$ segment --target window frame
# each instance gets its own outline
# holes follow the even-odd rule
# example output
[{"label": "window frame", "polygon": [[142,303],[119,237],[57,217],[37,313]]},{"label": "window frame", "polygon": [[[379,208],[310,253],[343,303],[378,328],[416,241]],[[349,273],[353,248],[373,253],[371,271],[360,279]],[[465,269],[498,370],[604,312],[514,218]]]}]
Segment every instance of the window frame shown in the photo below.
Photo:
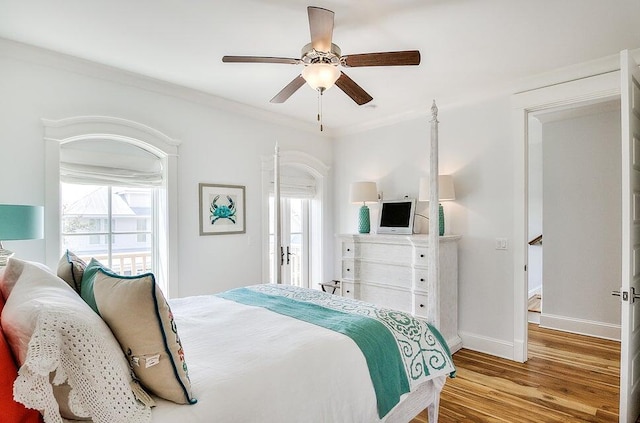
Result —
[{"label": "window frame", "polygon": [[44,130],[45,152],[45,263],[52,269],[56,269],[62,253],[61,238],[60,165],[60,150],[64,144],[91,139],[104,139],[128,143],[137,146],[154,154],[163,162],[163,185],[158,191],[158,206],[153,219],[156,226],[153,230],[158,234],[158,264],[156,274],[156,279],[168,298],[180,296],[180,288],[178,284],[178,217],[177,198],[178,192],[177,177],[179,141],[171,138],[155,129],[140,123],[120,118],[100,116],[78,116],[58,120],[42,119]]}]

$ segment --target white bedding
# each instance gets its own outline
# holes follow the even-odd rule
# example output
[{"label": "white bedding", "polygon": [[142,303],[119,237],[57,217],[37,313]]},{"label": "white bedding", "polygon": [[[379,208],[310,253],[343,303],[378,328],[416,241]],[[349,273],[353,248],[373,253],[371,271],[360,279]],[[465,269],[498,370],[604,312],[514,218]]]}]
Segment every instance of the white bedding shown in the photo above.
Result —
[{"label": "white bedding", "polygon": [[[152,423],[243,422],[345,422],[379,422],[375,394],[364,357],[357,345],[348,337],[324,328],[275,313],[259,307],[247,306],[213,296],[169,300],[184,348],[194,393],[199,402],[194,405],[179,405],[156,398],[157,404],[152,413]],[[418,395],[410,394],[382,420],[386,422],[407,421],[437,397],[446,377],[442,376],[423,384]]]}]

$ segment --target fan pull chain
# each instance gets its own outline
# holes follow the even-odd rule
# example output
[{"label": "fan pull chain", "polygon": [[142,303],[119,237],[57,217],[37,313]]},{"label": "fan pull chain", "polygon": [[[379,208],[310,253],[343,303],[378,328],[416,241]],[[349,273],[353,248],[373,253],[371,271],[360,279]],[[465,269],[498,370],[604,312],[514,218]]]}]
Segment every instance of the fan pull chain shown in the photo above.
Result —
[{"label": "fan pull chain", "polygon": [[323,131],[322,110],[322,97],[324,89],[320,88],[318,88],[318,108],[317,119],[320,124],[320,129],[321,133]]}]

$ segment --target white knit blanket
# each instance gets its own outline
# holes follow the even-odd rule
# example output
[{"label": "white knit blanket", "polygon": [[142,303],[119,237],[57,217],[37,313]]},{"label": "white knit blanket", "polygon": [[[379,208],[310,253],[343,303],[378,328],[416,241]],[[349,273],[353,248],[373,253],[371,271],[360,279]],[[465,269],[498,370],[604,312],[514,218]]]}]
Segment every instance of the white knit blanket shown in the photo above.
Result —
[{"label": "white knit blanket", "polygon": [[[72,318],[60,311],[41,311],[38,316],[34,332],[29,342],[26,359],[19,371],[19,375],[14,384],[14,398],[28,407],[43,411],[45,423],[62,423],[52,384],[59,385],[66,381],[70,385],[69,404],[72,412],[79,416],[91,416],[94,423],[113,423],[117,422],[138,423],[149,422],[151,418],[151,411],[135,400],[130,384],[129,370],[122,358],[122,351],[116,346],[106,341],[88,324],[76,318]],[[49,373],[56,371],[52,382]]]}]

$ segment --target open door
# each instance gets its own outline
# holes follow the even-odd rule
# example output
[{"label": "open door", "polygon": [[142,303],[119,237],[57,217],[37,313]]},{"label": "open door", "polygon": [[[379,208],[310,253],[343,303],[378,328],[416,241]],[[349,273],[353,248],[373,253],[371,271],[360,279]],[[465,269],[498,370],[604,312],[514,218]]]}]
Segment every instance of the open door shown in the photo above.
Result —
[{"label": "open door", "polygon": [[622,172],[622,285],[620,293],[622,298],[620,385],[620,422],[634,423],[640,413],[640,388],[639,384],[640,372],[640,72],[636,63],[627,50],[621,52],[621,78]]}]

